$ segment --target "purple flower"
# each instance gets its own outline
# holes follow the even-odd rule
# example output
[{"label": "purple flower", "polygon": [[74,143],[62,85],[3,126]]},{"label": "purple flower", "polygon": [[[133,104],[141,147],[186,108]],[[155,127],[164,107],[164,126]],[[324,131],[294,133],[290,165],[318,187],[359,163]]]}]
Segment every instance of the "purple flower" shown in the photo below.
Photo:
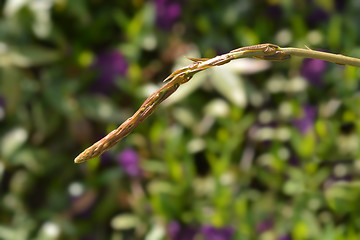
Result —
[{"label": "purple flower", "polygon": [[203,234],[205,240],[228,240],[233,239],[234,230],[230,227],[216,228],[212,226],[206,225],[201,228],[202,235]]},{"label": "purple flower", "polygon": [[270,19],[277,21],[277,20],[281,20],[281,19],[283,15],[283,10],[279,4],[270,4],[272,5],[268,5],[266,11],[267,11],[267,15],[268,15]]},{"label": "purple flower", "polygon": [[193,240],[197,232],[197,228],[195,227],[184,225],[183,225],[176,221],[172,221],[168,226],[168,234],[170,239],[173,240]]},{"label": "purple flower", "polygon": [[100,157],[100,163],[101,167],[112,166],[112,165],[114,162],[113,163],[113,158],[111,154],[108,152],[103,153]]},{"label": "purple flower", "polygon": [[130,148],[123,150],[118,156],[117,158],[118,162],[120,165],[129,176],[134,177],[138,177],[142,176],[142,170],[139,165],[139,162],[140,160],[138,155],[137,152]]},{"label": "purple flower", "polygon": [[347,2],[342,0],[335,0],[335,10],[339,12],[342,12],[345,8],[345,6]]},{"label": "purple flower", "polygon": [[316,117],[317,111],[315,107],[309,106],[308,105],[303,107],[303,114],[301,118],[295,119],[293,121],[293,125],[303,134],[304,134],[313,127]]},{"label": "purple flower", "polygon": [[128,65],[125,59],[121,53],[117,51],[109,51],[99,55],[93,67],[98,71],[99,76],[98,80],[94,83],[93,89],[95,92],[104,93],[108,93],[115,86],[114,81],[117,77],[126,75],[128,67]]},{"label": "purple flower", "polygon": [[319,24],[320,23],[324,22],[328,22],[329,16],[330,18],[329,13],[320,8],[316,8],[314,11],[313,10],[309,16],[308,15],[307,21],[309,26],[313,27]]},{"label": "purple flower", "polygon": [[6,107],[5,97],[4,99],[1,95],[0,98],[0,120],[2,120],[5,116],[5,105]]},{"label": "purple flower", "polygon": [[272,228],[273,226],[273,222],[270,220],[266,220],[264,221],[263,221],[257,224],[256,229],[256,230],[258,233],[262,233]]},{"label": "purple flower", "polygon": [[326,66],[326,62],[321,60],[315,59],[306,59],[303,61],[303,65],[301,69],[301,75],[307,79],[309,83],[316,86],[317,87],[321,87],[323,82],[323,80],[322,76],[325,70]]},{"label": "purple flower", "polygon": [[0,107],[5,107],[5,98],[1,96],[0,97]]},{"label": "purple flower", "polygon": [[157,18],[156,21],[158,26],[166,30],[168,30],[172,27],[174,23],[180,16],[182,12],[179,2],[171,0],[154,0],[155,2]]},{"label": "purple flower", "polygon": [[300,162],[298,158],[295,154],[291,154],[290,158],[289,159],[289,164],[292,166],[299,166],[300,164]]},{"label": "purple flower", "polygon": [[280,240],[292,240],[292,237],[288,234],[281,236],[277,239]]}]

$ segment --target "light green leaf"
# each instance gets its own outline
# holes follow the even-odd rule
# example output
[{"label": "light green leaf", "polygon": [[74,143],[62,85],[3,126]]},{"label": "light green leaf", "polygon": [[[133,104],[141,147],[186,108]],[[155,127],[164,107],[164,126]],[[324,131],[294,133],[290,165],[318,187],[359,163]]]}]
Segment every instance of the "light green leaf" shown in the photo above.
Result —
[{"label": "light green leaf", "polygon": [[12,65],[20,67],[29,67],[47,64],[55,61],[59,59],[61,56],[60,52],[51,49],[38,46],[34,45],[27,45],[29,46],[19,47],[15,47],[11,49],[10,49],[9,53],[1,57],[7,58],[9,60],[4,62],[6,62]]},{"label": "light green leaf", "polygon": [[9,157],[13,154],[24,144],[28,137],[28,132],[23,128],[19,127],[11,130],[7,132],[0,143],[0,151],[5,158]]},{"label": "light green leaf", "polygon": [[149,231],[146,236],[145,239],[146,240],[152,240],[163,239],[165,235],[165,230],[163,225],[159,224],[155,224]]},{"label": "light green leaf", "polygon": [[138,225],[139,221],[138,217],[136,215],[130,214],[120,214],[116,216],[111,220],[111,227],[116,230],[124,230],[134,228]]},{"label": "light green leaf", "polygon": [[211,101],[205,106],[204,110],[206,113],[207,114],[214,117],[225,117],[229,116],[230,112],[230,108],[228,103],[222,99],[218,98]]},{"label": "light green leaf", "polygon": [[270,68],[271,64],[271,62],[263,60],[247,58],[243,58],[241,59],[237,59],[233,60],[222,67],[223,68],[234,73],[245,74],[256,74],[256,73],[264,71]]},{"label": "light green leaf", "polygon": [[338,182],[334,184],[326,190],[325,195],[327,201],[331,208],[335,211],[341,213],[357,212],[359,210],[360,194],[360,181],[355,182]]},{"label": "light green leaf", "polygon": [[80,107],[86,116],[90,118],[107,122],[119,122],[119,123],[125,120],[124,115],[126,115],[117,108],[116,107],[110,100],[104,97],[98,96],[83,96],[78,99],[80,100],[79,101]]},{"label": "light green leaf", "polygon": [[232,103],[239,107],[245,107],[247,104],[247,100],[244,87],[242,83],[241,77],[233,72],[227,70],[221,67],[209,69],[207,73],[211,81],[217,91],[218,91]]}]

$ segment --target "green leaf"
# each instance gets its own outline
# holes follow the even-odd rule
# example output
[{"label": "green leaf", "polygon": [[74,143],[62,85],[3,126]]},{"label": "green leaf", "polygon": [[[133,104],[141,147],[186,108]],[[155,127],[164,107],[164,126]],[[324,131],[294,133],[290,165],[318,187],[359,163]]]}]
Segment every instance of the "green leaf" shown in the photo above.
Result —
[{"label": "green leaf", "polygon": [[246,107],[247,101],[244,87],[241,80],[241,77],[233,72],[232,72],[220,67],[221,68],[213,68],[208,70],[208,76],[210,79],[216,90],[220,92],[227,99],[234,104],[239,107]]},{"label": "green leaf", "polygon": [[132,214],[120,214],[116,216],[111,220],[111,225],[113,229],[118,230],[125,230],[134,228],[138,225],[139,221],[139,219],[136,215]]},{"label": "green leaf", "polygon": [[8,54],[2,57],[9,60],[6,62],[12,65],[20,67],[30,67],[42,65],[51,63],[59,59],[61,56],[60,52],[58,51],[47,48],[34,45],[29,45],[31,46],[21,47],[16,47],[12,48]]},{"label": "green leaf", "polygon": [[119,122],[119,123],[125,120],[123,112],[122,112],[108,99],[104,97],[98,96],[83,96],[79,98],[79,101],[80,107],[86,116],[92,119],[98,120],[106,122]]},{"label": "green leaf", "polygon": [[340,213],[344,213],[357,212],[360,208],[359,209],[360,195],[360,180],[355,182],[338,182],[334,184],[326,190],[325,195],[327,201],[330,207],[335,211]]},{"label": "green leaf", "polygon": [[28,133],[24,128],[20,127],[13,129],[9,131],[2,137],[2,141],[0,143],[0,151],[5,158],[7,158],[16,153],[19,148],[24,144],[28,137]]},{"label": "green leaf", "polygon": [[302,135],[296,131],[292,131],[292,142],[293,146],[299,155],[303,158],[307,158],[311,157],[314,153],[316,144],[316,137],[313,131],[311,130],[306,133],[307,134]]}]

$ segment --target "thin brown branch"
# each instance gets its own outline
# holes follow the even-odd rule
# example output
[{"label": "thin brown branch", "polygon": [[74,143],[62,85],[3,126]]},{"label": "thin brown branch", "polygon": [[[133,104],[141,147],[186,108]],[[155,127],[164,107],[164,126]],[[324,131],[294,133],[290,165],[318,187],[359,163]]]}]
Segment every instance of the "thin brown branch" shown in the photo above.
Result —
[{"label": "thin brown branch", "polygon": [[350,65],[360,67],[360,59],[343,56],[343,55],[327,53],[316,51],[309,49],[287,48],[281,48],[276,45],[268,43],[239,48],[232,51],[226,54],[220,55],[210,59],[202,59],[188,58],[194,61],[193,63],[174,72],[170,76],[165,79],[165,81],[169,81],[157,91],[150,95],[135,114],[118,127],[103,138],[85,150],[74,159],[75,163],[83,162],[100,155],[111,148],[131,132],[143,121],[152,114],[158,105],[176,91],[178,87],[191,79],[193,75],[208,68],[225,64],[234,59],[252,57],[265,60],[278,61],[284,60],[289,58],[292,56],[296,56],[319,59],[332,62],[339,64]]}]

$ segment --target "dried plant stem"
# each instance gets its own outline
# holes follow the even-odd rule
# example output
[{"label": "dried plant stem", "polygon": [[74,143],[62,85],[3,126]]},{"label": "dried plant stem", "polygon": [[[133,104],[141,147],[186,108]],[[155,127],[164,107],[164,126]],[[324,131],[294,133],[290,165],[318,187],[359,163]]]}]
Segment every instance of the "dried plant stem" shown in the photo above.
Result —
[{"label": "dried plant stem", "polygon": [[360,59],[344,56],[340,54],[335,54],[324,52],[316,51],[308,49],[290,48],[281,48],[282,51],[292,56],[296,56],[300,57],[317,59],[335,63],[343,65],[349,65],[357,67],[360,67]]},{"label": "dried plant stem", "polygon": [[252,57],[260,59],[275,61],[285,60],[293,56],[318,59],[345,65],[360,67],[360,59],[352,58],[337,54],[326,53],[309,49],[287,48],[281,48],[276,45],[268,43],[244,47],[236,49],[226,54],[220,55],[210,59],[202,59],[188,58],[193,61],[193,63],[172,73],[165,81],[170,80],[165,85],[148,97],[136,113],[117,128],[85,150],[75,158],[74,162],[77,163],[83,162],[100,155],[111,148],[131,132],[155,110],[158,105],[176,91],[178,87],[191,79],[193,75],[208,68],[225,64],[234,59]]},{"label": "dried plant stem", "polygon": [[155,110],[157,106],[174,92],[176,91],[180,84],[179,82],[183,80],[180,76],[175,81],[171,81],[166,84],[156,92],[146,99],[146,100],[138,110],[133,116],[129,118],[116,129],[112,131],[107,135],[103,138],[85,150],[75,158],[74,162],[77,163],[83,162],[92,158],[99,156],[103,153],[111,148],[117,143],[131,132]]}]

